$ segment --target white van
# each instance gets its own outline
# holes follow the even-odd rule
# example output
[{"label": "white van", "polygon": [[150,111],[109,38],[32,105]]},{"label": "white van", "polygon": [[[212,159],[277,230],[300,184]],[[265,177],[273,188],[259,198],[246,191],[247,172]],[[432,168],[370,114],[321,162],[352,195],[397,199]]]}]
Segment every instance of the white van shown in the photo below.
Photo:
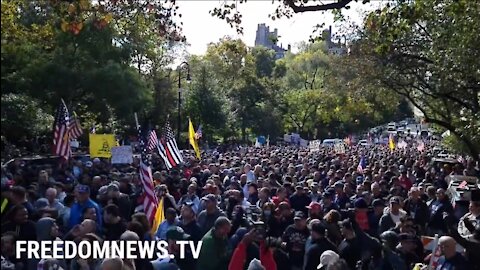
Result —
[{"label": "white van", "polygon": [[342,140],[340,139],[325,139],[324,141],[323,139],[322,145],[328,146],[332,146],[336,144],[337,143],[342,142]]}]

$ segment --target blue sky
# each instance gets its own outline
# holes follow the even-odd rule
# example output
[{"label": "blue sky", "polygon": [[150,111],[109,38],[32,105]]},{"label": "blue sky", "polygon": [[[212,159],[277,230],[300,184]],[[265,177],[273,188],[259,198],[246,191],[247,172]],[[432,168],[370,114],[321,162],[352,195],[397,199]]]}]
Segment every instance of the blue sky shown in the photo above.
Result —
[{"label": "blue sky", "polygon": [[[188,52],[192,54],[201,54],[205,53],[208,43],[217,41],[224,36],[230,36],[236,38],[241,38],[249,47],[254,45],[256,28],[259,23],[266,23],[271,29],[278,28],[280,38],[279,42],[286,48],[288,44],[291,44],[294,51],[297,44],[302,41],[307,41],[315,25],[325,23],[326,28],[331,24],[334,32],[338,26],[333,23],[333,15],[329,12],[324,13],[318,12],[313,12],[296,14],[290,19],[284,18],[273,21],[268,18],[269,14],[273,13],[278,3],[272,4],[271,0],[256,1],[250,0],[238,7],[243,16],[244,35],[240,36],[225,21],[212,17],[208,12],[214,8],[219,6],[226,1],[213,0],[207,1],[177,0],[179,11],[182,15],[181,21],[183,22],[183,33],[187,37],[187,41],[190,45]],[[374,1],[366,6],[359,3],[353,3],[350,10],[344,12],[355,22],[361,22],[361,15],[364,11],[379,7],[382,1]]]}]

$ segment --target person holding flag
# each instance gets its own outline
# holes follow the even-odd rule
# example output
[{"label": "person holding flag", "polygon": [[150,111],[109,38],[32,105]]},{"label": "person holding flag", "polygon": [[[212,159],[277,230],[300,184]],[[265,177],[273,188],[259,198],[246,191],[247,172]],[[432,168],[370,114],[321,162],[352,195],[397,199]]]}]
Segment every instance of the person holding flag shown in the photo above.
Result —
[{"label": "person holding flag", "polygon": [[[196,157],[200,160],[201,158],[200,150],[198,145],[197,138],[198,136],[194,129],[191,119],[189,119],[189,140],[190,144],[195,152]],[[199,129],[200,131],[200,128]]]}]

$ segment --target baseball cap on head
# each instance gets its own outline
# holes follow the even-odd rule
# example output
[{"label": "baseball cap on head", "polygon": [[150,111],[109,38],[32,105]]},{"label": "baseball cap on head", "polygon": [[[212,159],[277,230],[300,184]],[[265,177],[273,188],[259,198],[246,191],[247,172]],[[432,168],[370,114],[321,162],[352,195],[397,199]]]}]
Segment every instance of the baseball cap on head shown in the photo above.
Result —
[{"label": "baseball cap on head", "polygon": [[360,209],[364,209],[368,208],[368,205],[364,198],[359,198],[357,199],[356,199],[354,203],[354,207]]},{"label": "baseball cap on head", "polygon": [[190,238],[190,235],[186,234],[182,228],[178,226],[172,226],[167,230],[166,235],[167,240],[186,240]]},{"label": "baseball cap on head", "polygon": [[333,251],[329,250],[327,250],[323,252],[320,257],[320,263],[317,268],[318,269],[320,269],[327,266],[335,263],[336,262],[340,259],[339,255]]},{"label": "baseball cap on head", "polygon": [[75,187],[77,188],[75,188],[78,193],[90,193],[90,189],[89,186],[80,184]]},{"label": "baseball cap on head", "polygon": [[317,202],[311,202],[306,208],[314,210],[321,210],[321,204]]},{"label": "baseball cap on head", "polygon": [[202,196],[202,200],[211,202],[215,202],[216,204],[217,200],[217,197],[213,194],[209,194],[207,195],[203,197]]},{"label": "baseball cap on head", "polygon": [[294,220],[301,220],[306,218],[304,213],[301,211],[296,211],[295,213]]},{"label": "baseball cap on head", "polygon": [[343,188],[344,187],[344,183],[341,181],[337,181],[336,183],[335,181],[334,187],[337,188]]},{"label": "baseball cap on head", "polygon": [[390,198],[389,202],[391,203],[389,204],[400,204],[400,201],[398,197],[394,197]]}]

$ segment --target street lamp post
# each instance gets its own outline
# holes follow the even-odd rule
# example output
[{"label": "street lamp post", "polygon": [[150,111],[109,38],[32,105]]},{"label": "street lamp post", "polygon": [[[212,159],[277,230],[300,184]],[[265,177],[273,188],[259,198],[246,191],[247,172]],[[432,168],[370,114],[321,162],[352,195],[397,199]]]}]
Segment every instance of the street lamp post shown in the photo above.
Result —
[{"label": "street lamp post", "polygon": [[182,69],[186,69],[187,73],[186,78],[187,82],[190,82],[191,78],[190,77],[190,68],[188,63],[187,62],[183,62],[179,65],[178,70],[178,110],[177,129],[177,142],[178,144],[180,139],[181,123],[181,91]]}]

